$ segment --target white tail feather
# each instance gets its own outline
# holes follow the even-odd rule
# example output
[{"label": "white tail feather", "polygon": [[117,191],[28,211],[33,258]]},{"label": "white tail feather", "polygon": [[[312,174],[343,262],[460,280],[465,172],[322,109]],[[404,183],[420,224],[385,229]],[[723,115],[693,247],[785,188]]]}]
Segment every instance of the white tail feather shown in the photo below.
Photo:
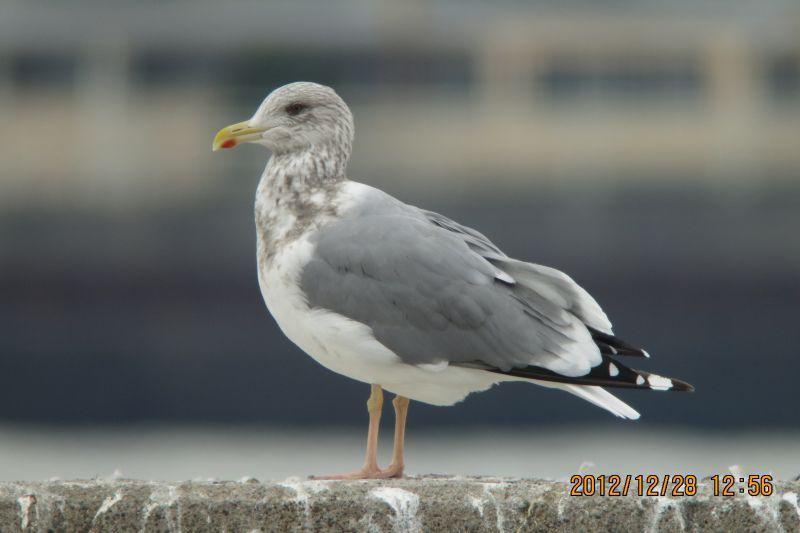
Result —
[{"label": "white tail feather", "polygon": [[627,404],[601,387],[595,386],[565,384],[564,389],[598,406],[607,410],[616,416],[622,418],[635,420],[640,418],[640,414]]},{"label": "white tail feather", "polygon": [[640,418],[640,414],[627,404],[599,386],[581,385],[570,384],[530,379],[525,380],[545,387],[562,389],[575,395],[589,402],[610,412],[616,416],[621,418],[635,420]]}]

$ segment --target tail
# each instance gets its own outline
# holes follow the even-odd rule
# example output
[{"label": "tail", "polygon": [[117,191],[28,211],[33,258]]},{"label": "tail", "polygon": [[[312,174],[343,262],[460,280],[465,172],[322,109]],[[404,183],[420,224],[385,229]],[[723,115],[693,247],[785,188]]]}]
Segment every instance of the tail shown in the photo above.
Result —
[{"label": "tail", "polygon": [[636,420],[640,418],[640,414],[634,409],[626,403],[604,389],[598,386],[579,385],[531,379],[526,379],[523,381],[528,381],[545,387],[563,390],[606,410],[618,417],[625,419]]},{"label": "tail", "polygon": [[694,387],[690,384],[679,379],[664,377],[656,374],[630,368],[602,353],[602,362],[591,369],[589,373],[579,376],[565,376],[542,367],[534,366],[515,368],[505,371],[495,368],[486,370],[511,376],[542,381],[579,385],[583,385],[652,390],[693,391]]},{"label": "tail", "polygon": [[597,406],[607,410],[616,416],[625,419],[636,420],[640,418],[640,414],[636,410],[601,387],[595,386],[584,386],[578,385],[566,384],[562,387],[569,392]]},{"label": "tail", "polygon": [[579,376],[565,376],[542,367],[532,366],[510,369],[506,371],[482,365],[479,368],[509,377],[532,382],[546,387],[562,389],[602,408],[621,418],[636,420],[641,416],[637,411],[601,387],[608,387],[655,390],[693,391],[695,387],[684,381],[630,368],[603,353],[601,363],[591,369],[589,373]]}]

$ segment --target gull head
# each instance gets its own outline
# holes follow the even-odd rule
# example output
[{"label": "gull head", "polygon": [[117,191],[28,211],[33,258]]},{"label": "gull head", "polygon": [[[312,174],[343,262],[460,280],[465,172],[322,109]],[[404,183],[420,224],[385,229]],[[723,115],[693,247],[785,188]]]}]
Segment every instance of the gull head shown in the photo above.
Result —
[{"label": "gull head", "polygon": [[212,151],[227,148],[232,148],[242,143],[262,144],[275,154],[282,154],[312,150],[316,148],[343,151],[349,155],[354,131],[352,114],[347,106],[331,87],[309,82],[296,82],[277,88],[268,95],[250,119],[224,128],[217,133],[212,144]]}]

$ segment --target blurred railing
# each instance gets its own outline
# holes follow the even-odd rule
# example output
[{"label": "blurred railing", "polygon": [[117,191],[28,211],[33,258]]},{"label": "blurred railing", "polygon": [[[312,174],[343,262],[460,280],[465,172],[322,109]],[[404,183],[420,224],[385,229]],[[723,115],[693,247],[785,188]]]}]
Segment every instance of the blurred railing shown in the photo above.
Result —
[{"label": "blurred railing", "polygon": [[[757,13],[742,4],[713,3],[700,6],[671,2],[672,10],[633,3],[630,9],[504,5],[459,11],[454,3],[418,3],[404,9],[383,1],[370,6],[352,1],[352,18],[332,13],[326,26],[318,19],[330,10],[320,1],[264,6],[242,2],[204,4],[197,14],[186,2],[104,5],[84,1],[66,9],[55,4],[45,8],[22,2],[4,5],[0,11],[0,107],[3,111],[4,142],[0,146],[4,170],[0,185],[0,202],[70,197],[79,202],[178,200],[187,194],[187,181],[194,193],[207,194],[223,186],[219,174],[256,173],[264,154],[210,159],[209,140],[219,126],[244,118],[273,86],[302,77],[334,84],[354,107],[358,128],[352,174],[377,184],[402,175],[404,187],[442,188],[455,181],[462,187],[478,186],[488,177],[513,189],[538,180],[579,181],[690,179],[752,185],[766,179],[796,177],[800,162],[800,10],[782,2],[766,2]],[[274,26],[276,18],[296,21],[297,32]],[[55,30],[66,16],[76,22],[70,31]]]}]

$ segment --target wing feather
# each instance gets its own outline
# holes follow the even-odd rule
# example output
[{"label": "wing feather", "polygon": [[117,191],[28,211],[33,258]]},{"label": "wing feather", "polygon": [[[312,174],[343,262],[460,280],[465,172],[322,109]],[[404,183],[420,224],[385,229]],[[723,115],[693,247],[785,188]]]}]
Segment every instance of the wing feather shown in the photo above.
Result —
[{"label": "wing feather", "polygon": [[564,300],[518,286],[517,280],[498,279],[496,267],[474,249],[462,236],[466,235],[496,258],[503,254],[476,232],[469,233],[463,226],[453,226],[457,232],[410,212],[404,213],[370,214],[343,219],[321,229],[316,235],[314,255],[302,272],[301,285],[310,306],[328,309],[368,325],[378,340],[407,362],[413,364],[434,364],[444,361],[455,364],[477,360],[500,370],[536,365],[566,376],[584,375],[601,360],[599,349],[581,319],[564,307]]}]

